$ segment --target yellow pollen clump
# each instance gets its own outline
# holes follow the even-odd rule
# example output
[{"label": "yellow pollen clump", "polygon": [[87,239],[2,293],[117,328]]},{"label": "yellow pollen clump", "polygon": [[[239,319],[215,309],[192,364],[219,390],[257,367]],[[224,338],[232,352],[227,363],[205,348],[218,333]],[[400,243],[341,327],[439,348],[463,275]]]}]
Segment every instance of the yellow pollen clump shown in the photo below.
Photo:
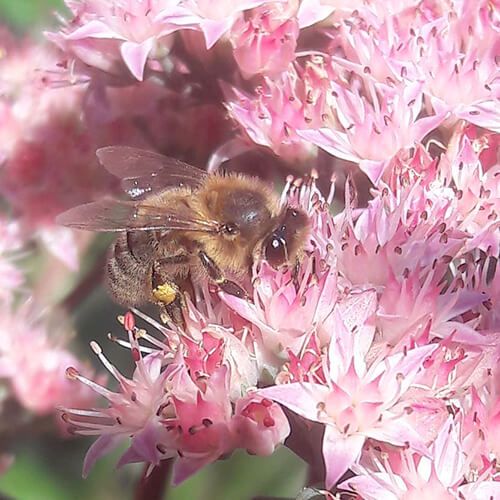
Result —
[{"label": "yellow pollen clump", "polygon": [[153,295],[156,300],[163,303],[167,305],[171,304],[177,297],[177,291],[173,286],[168,283],[163,283],[165,284],[160,285],[153,290]]}]

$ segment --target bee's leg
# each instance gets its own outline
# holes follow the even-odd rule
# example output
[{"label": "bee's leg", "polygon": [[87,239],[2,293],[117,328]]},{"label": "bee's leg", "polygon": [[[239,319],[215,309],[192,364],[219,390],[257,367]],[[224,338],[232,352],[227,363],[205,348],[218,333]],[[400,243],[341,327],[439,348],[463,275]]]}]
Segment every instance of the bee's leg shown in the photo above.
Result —
[{"label": "bee's leg", "polygon": [[247,293],[242,287],[233,281],[226,279],[223,275],[221,270],[211,258],[203,251],[199,251],[198,256],[208,275],[220,288],[222,291],[240,298],[247,298]]},{"label": "bee's leg", "polygon": [[187,256],[183,255],[178,255],[155,261],[153,265],[152,282],[152,289],[153,301],[159,306],[161,311],[160,316],[164,323],[172,322],[179,326],[184,326],[182,311],[185,307],[185,300],[178,285],[167,274],[163,266],[183,263],[187,261]]},{"label": "bee's leg", "polygon": [[160,310],[160,319],[164,324],[173,323],[177,326],[183,328],[185,327],[185,323],[183,313],[184,308],[185,310],[185,301],[182,293],[178,293],[176,299],[172,302],[168,304],[162,303],[158,303]]},{"label": "bee's leg", "polygon": [[294,265],[292,269],[292,279],[294,286],[298,289],[300,284],[299,281],[300,263],[300,259],[296,258]]}]

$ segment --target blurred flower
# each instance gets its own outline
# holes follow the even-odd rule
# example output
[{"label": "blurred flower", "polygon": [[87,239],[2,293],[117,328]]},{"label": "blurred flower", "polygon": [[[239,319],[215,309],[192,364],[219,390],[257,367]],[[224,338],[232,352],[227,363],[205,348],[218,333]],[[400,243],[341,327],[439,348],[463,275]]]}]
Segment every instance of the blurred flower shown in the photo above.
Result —
[{"label": "blurred flower", "polygon": [[85,407],[94,403],[94,395],[85,387],[76,388],[63,376],[68,365],[78,366],[81,371],[91,376],[92,370],[77,359],[66,347],[67,340],[62,323],[58,325],[58,332],[51,331],[50,325],[36,318],[30,310],[30,305],[26,305],[12,310],[2,306],[0,317],[0,376],[8,381],[14,396],[24,408],[37,415],[44,415],[55,413],[59,405],[69,405],[77,407]]},{"label": "blurred flower", "polygon": [[243,11],[255,8],[265,3],[265,0],[240,0],[236,2],[229,0],[219,0],[215,2],[208,0],[185,0],[179,4],[178,9],[173,9],[165,14],[166,19],[173,24],[189,29],[196,29],[201,31],[205,39],[206,49],[211,49],[216,42],[230,30]]},{"label": "blurred flower", "polygon": [[59,32],[48,34],[49,39],[56,43],[60,48],[73,57],[79,59],[85,64],[116,76],[125,76],[121,68],[122,62],[135,79],[142,81],[148,58],[152,55],[160,58],[168,54],[172,40],[167,36],[177,29],[165,19],[165,13],[177,6],[179,0],[121,0],[117,2],[110,1],[90,0],[79,1],[67,0],[66,3],[73,16]]},{"label": "blurred flower", "polygon": [[12,455],[4,453],[0,455],[0,475],[2,475],[8,471],[14,462],[15,459]]},{"label": "blurred flower", "polygon": [[22,238],[19,226],[16,222],[0,218],[0,307],[5,304],[11,305],[14,298],[14,294],[19,291],[24,281],[24,277],[22,272],[16,265],[16,260],[22,247]]},{"label": "blurred flower", "polygon": [[[9,203],[25,230],[36,237],[57,257],[71,268],[76,270],[83,242],[71,230],[54,226],[54,220],[57,215],[70,207],[116,193],[116,181],[97,161],[95,150],[101,146],[124,143],[148,149],[177,147],[180,153],[190,149],[180,143],[185,140],[185,134],[180,134],[178,108],[181,104],[190,105],[193,109],[191,116],[192,128],[198,127],[201,114],[207,114],[213,107],[194,106],[188,99],[180,101],[178,95],[157,82],[149,81],[118,88],[95,88],[86,84],[76,85],[59,85],[57,78],[64,78],[64,71],[58,66],[61,54],[46,46],[37,46],[26,42],[21,48],[15,48],[0,60],[0,68],[6,68],[0,79],[0,114],[4,113],[4,120],[0,120],[0,193]],[[206,149],[199,147],[196,160],[205,159],[218,141],[217,129],[212,126],[210,135],[205,132]],[[189,115],[183,115],[183,124]]]},{"label": "blurred flower", "polygon": [[52,224],[55,216],[65,209],[95,197],[109,189],[111,185],[110,178],[97,164],[94,158],[95,143],[92,139],[92,132],[83,127],[82,116],[85,96],[83,87],[52,88],[50,82],[44,80],[39,68],[54,66],[57,61],[57,54],[46,46],[27,45],[14,51],[0,62],[1,79],[0,84],[0,105],[4,106],[6,115],[0,126],[2,166],[0,192],[11,204],[17,214],[22,216],[24,222],[32,226]]},{"label": "blurred flower", "polygon": [[240,18],[233,26],[230,36],[234,51],[234,55],[240,69],[245,77],[250,77],[255,74],[260,73],[273,77],[286,70],[288,66],[295,58],[295,52],[299,31],[298,22],[293,16],[296,7],[295,2],[277,2],[266,4],[251,11],[250,19],[246,20]]}]

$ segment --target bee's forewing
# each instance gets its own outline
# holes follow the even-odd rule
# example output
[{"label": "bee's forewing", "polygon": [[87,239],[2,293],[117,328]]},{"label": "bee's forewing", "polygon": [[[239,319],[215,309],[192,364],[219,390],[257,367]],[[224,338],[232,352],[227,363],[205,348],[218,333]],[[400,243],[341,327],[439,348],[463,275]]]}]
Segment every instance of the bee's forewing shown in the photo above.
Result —
[{"label": "bee's forewing", "polygon": [[175,230],[213,232],[217,230],[215,224],[198,219],[186,210],[182,208],[172,209],[161,206],[150,206],[132,202],[127,202],[110,199],[106,199],[75,207],[59,215],[56,220],[59,224],[78,229],[107,232],[143,230]]},{"label": "bee's forewing", "polygon": [[122,188],[135,200],[173,186],[187,186],[198,187],[208,174],[200,169],[176,159],[164,156],[155,152],[124,146],[109,146],[97,150],[96,154],[102,165],[112,174],[121,179]]}]

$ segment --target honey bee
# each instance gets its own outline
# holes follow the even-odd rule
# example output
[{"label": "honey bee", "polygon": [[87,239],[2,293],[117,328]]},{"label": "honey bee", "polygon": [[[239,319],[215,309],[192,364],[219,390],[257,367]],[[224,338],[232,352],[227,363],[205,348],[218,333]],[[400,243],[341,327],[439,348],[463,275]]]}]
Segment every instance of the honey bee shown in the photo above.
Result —
[{"label": "honey bee", "polygon": [[106,268],[107,288],[116,302],[126,307],[135,307],[150,302],[160,305],[167,318],[182,324],[183,297],[180,285],[189,277],[193,283],[207,278],[225,292],[240,297],[247,297],[241,282],[250,275],[253,263],[263,258],[274,268],[294,264],[300,260],[309,230],[309,220],[307,214],[297,208],[281,205],[278,198],[267,185],[259,179],[238,174],[208,173],[186,163],[152,152],[124,146],[111,146],[97,150],[98,159],[109,172],[120,179],[123,190],[129,195],[129,200],[107,199],[75,207],[58,216],[58,223],[79,229],[120,233],[109,251]]}]

